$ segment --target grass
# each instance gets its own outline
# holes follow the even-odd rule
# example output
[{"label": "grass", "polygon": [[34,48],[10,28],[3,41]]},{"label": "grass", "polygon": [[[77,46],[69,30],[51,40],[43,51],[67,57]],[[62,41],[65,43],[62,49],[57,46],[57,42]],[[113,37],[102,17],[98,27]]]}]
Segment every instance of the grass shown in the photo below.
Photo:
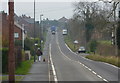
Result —
[{"label": "grass", "polygon": [[99,43],[107,45],[111,45],[111,41],[103,40],[105,41],[98,41]]},{"label": "grass", "polygon": [[[23,61],[19,67],[15,70],[15,79],[16,83],[17,83],[22,80],[23,80],[24,76],[30,73],[29,72],[29,71],[34,61],[32,60],[34,60],[34,56],[31,56],[31,60]],[[1,75],[0,76],[0,80],[5,81],[9,80],[8,79],[8,73],[5,74],[5,73]]]},{"label": "grass", "polygon": [[16,75],[24,75],[28,74],[29,71],[33,63],[33,60],[29,60],[27,61],[23,61],[21,65],[21,66],[18,67],[15,72]]},{"label": "grass", "polygon": [[119,61],[120,57],[116,56],[106,56],[94,55],[89,55],[85,57],[87,58],[95,61],[99,61],[108,63],[114,65],[118,67],[120,67],[120,59]]},{"label": "grass", "polygon": [[[2,75],[4,76],[0,76],[0,80],[5,81],[9,80],[8,79],[8,75]],[[15,76],[15,80],[17,81],[21,81],[24,77],[25,76]]]},{"label": "grass", "polygon": [[65,42],[72,51],[76,52],[79,47],[79,45],[74,45],[74,44],[71,39],[67,36],[63,38],[65,39],[64,40]]}]

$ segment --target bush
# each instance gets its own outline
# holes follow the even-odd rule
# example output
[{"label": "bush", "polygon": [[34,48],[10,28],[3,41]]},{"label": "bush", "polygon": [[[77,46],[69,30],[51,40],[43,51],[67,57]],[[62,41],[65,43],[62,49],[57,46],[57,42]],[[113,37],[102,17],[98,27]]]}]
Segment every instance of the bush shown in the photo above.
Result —
[{"label": "bush", "polygon": [[25,50],[30,50],[34,43],[35,42],[31,39],[27,38],[25,40]]},{"label": "bush", "polygon": [[90,52],[95,52],[98,44],[99,43],[95,40],[93,40],[89,42],[89,48]]},{"label": "bush", "polygon": [[6,73],[8,71],[7,67],[8,69],[7,64],[8,66],[8,48],[4,48],[0,49],[1,51],[2,49],[2,73]]},{"label": "bush", "polygon": [[33,60],[26,60],[28,61],[24,61],[20,64],[22,65],[18,67],[17,68],[15,72],[15,74],[20,75],[24,75],[28,74],[29,71],[33,63]]}]

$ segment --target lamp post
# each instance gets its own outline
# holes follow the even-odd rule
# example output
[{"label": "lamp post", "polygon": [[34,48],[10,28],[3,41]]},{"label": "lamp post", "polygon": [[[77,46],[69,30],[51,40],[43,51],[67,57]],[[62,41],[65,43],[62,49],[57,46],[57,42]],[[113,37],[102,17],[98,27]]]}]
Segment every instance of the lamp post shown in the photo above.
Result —
[{"label": "lamp post", "polygon": [[8,61],[8,67],[9,79],[9,83],[15,83],[15,62],[14,49],[14,0],[9,0],[8,4],[9,6],[9,48]]},{"label": "lamp post", "polygon": [[25,28],[23,27],[25,27],[23,23],[22,26],[22,47],[24,51],[24,45],[25,33]]},{"label": "lamp post", "polygon": [[42,50],[42,42],[43,30],[41,26],[42,20],[43,13],[42,15],[41,13],[40,18],[40,50]]}]

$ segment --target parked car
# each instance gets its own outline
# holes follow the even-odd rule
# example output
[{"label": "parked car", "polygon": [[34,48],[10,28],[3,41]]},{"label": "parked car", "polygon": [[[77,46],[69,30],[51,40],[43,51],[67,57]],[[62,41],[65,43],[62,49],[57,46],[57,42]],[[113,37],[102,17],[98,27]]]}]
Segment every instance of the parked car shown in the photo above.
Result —
[{"label": "parked car", "polygon": [[62,33],[63,35],[67,35],[67,29],[63,29]]},{"label": "parked car", "polygon": [[78,49],[78,53],[85,53],[86,51],[85,47],[83,46],[82,46]]}]

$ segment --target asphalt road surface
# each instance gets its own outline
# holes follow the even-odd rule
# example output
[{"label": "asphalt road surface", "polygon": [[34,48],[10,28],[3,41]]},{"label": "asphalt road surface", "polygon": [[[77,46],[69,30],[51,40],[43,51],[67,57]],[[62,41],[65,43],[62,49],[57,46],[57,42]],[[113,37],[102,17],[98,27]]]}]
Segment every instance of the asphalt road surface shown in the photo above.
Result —
[{"label": "asphalt road surface", "polygon": [[[90,60],[87,59],[77,54],[72,52],[66,45],[64,41],[64,40],[61,30],[58,30],[55,35],[52,35],[49,30],[49,46],[50,50],[49,51],[51,52],[49,52],[51,56],[54,67],[54,72],[56,73],[56,77],[55,75],[57,81],[74,81],[93,82],[97,83],[102,82],[106,82],[104,83],[108,82],[113,81],[118,81],[118,68],[108,64],[102,62],[98,62]],[[117,83],[119,82],[115,82]]]}]

